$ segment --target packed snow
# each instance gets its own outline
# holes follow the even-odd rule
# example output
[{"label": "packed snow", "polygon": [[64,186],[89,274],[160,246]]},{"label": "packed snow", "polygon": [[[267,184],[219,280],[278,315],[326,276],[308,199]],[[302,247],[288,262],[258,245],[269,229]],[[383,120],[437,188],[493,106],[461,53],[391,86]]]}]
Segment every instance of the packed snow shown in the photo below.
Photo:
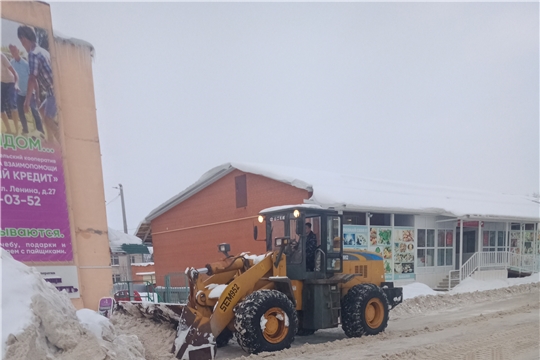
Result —
[{"label": "packed snow", "polygon": [[263,314],[260,319],[260,327],[263,332],[265,331],[267,322],[269,321],[267,319]]},{"label": "packed snow", "polygon": [[404,300],[412,298],[419,296],[436,295],[440,293],[436,291],[435,291],[425,284],[417,282],[413,282],[415,283],[408,284],[403,286],[403,300]]},{"label": "packed snow", "polygon": [[254,265],[255,265],[261,262],[267,255],[268,254],[256,255],[251,255],[248,253],[242,253],[241,256],[243,256],[245,259],[252,260]]},{"label": "packed snow", "polygon": [[496,289],[505,288],[511,286],[525,284],[538,283],[540,280],[540,273],[535,273],[530,276],[521,278],[513,278],[484,281],[471,278],[464,279],[460,284],[453,288],[450,292],[451,294],[465,293],[477,291],[495,290]]},{"label": "packed snow", "polygon": [[228,285],[224,284],[220,285],[218,285],[212,289],[209,295],[208,295],[210,299],[218,299],[226,288],[227,288]]},{"label": "packed snow", "polygon": [[107,319],[92,310],[84,309],[77,312],[68,296],[65,292],[59,292],[54,286],[43,279],[38,271],[17,261],[5,250],[1,249],[2,285],[2,354],[4,360],[36,359],[59,360],[84,359],[135,360],[144,360],[144,347],[135,336],[125,334],[117,335],[114,328]]}]

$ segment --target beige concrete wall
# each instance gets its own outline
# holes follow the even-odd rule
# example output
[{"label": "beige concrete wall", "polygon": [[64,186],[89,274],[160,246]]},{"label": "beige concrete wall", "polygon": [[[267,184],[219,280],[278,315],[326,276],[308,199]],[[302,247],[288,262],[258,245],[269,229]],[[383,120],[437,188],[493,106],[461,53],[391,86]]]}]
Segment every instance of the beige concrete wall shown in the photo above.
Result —
[{"label": "beige concrete wall", "polygon": [[[49,32],[50,50],[52,61],[63,151],[63,161],[66,184],[66,190],[73,246],[74,260],[70,265],[77,265],[81,299],[73,299],[75,307],[97,309],[99,299],[104,296],[109,296],[112,286],[112,273],[110,261],[100,148],[97,125],[92,69],[91,49],[86,46],[77,46],[69,42],[61,41],[54,41],[51,17],[49,5],[38,2],[1,2],[1,14],[3,18],[33,26],[41,27]],[[31,265],[66,265],[69,263],[32,263]]]}]

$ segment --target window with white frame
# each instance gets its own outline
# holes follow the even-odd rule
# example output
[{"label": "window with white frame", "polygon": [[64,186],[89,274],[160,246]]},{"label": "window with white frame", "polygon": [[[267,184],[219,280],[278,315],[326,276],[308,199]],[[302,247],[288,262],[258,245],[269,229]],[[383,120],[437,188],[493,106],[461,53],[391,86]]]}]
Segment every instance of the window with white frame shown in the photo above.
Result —
[{"label": "window with white frame", "polygon": [[448,230],[440,229],[438,230],[437,251],[437,266],[451,266],[453,262],[453,230]]},{"label": "window with white frame", "polygon": [[505,242],[504,240],[505,236],[504,231],[484,230],[483,233],[483,251],[492,252],[498,251],[499,252],[505,251]]},{"label": "window with white frame", "polygon": [[418,267],[435,266],[435,229],[418,229],[417,236],[418,241],[417,244],[417,251]]},{"label": "window with white frame", "polygon": [[113,255],[115,254],[111,255],[111,265],[116,266],[114,265],[119,265],[119,259],[118,255]]},{"label": "window with white frame", "polygon": [[119,274],[114,274],[112,275],[113,279],[113,283],[116,283],[121,281],[121,275]]}]

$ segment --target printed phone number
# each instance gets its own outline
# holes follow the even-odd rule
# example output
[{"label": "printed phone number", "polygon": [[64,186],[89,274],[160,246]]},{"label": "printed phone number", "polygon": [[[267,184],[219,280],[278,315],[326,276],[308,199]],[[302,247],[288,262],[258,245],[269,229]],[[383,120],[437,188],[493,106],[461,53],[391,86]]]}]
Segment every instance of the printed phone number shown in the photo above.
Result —
[{"label": "printed phone number", "polygon": [[7,205],[16,205],[16,206],[20,205],[37,206],[41,206],[41,200],[39,196],[33,196],[29,195],[25,197],[27,198],[22,198],[18,195],[4,194],[0,197],[0,202],[2,202]]}]

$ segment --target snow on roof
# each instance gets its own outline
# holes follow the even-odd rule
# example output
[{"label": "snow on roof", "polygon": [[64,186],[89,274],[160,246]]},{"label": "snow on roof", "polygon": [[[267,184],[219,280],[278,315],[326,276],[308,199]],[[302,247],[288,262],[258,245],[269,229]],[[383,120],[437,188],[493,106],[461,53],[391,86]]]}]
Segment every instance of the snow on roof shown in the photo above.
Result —
[{"label": "snow on roof", "polygon": [[125,252],[122,248],[122,244],[129,244],[142,245],[142,240],[134,235],[126,234],[120,231],[113,229],[109,227],[108,230],[108,235],[111,252],[115,253],[116,252]]},{"label": "snow on roof", "polygon": [[448,216],[479,218],[493,218],[520,219],[536,221],[540,219],[540,202],[531,196],[495,193],[479,190],[463,189],[414,183],[400,182],[362,177],[325,171],[270,165],[228,163],[212,169],[206,173],[195,183],[151,212],[145,220],[152,220],[229,173],[236,169],[244,172],[264,176],[306,190],[314,194],[305,202],[339,210],[408,213],[424,213]]},{"label": "snow on roof", "polygon": [[93,45],[87,41],[71,37],[63,34],[56,30],[54,30],[54,36],[55,40],[62,42],[65,42],[75,46],[84,47],[88,48],[90,51],[91,56],[94,57],[95,53],[95,49]]},{"label": "snow on roof", "polygon": [[286,210],[291,209],[291,210],[296,209],[319,209],[317,210],[323,209],[323,207],[319,205],[315,204],[295,204],[297,205],[292,204],[294,205],[290,205],[276,206],[272,207],[261,210],[260,213],[263,214],[278,211]]},{"label": "snow on roof", "polygon": [[141,276],[151,275],[155,275],[155,272],[137,272],[136,275]]},{"label": "snow on roof", "polygon": [[154,262],[147,262],[143,263],[132,263],[131,266],[141,266],[139,267],[153,266],[154,264]]}]

